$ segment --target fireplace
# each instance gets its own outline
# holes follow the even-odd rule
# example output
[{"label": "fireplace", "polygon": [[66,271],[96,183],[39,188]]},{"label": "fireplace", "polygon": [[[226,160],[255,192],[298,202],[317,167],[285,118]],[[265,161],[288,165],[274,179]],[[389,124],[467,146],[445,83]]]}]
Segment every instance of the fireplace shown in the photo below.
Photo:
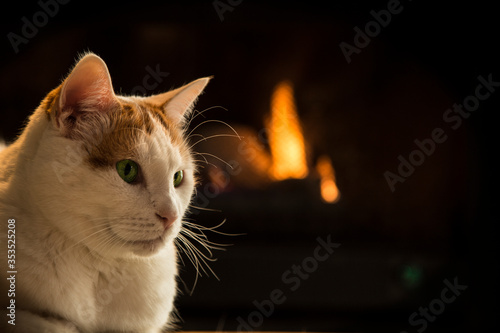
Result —
[{"label": "fireplace", "polygon": [[[488,213],[492,211],[491,181],[494,152],[490,117],[497,91],[455,129],[450,126],[448,110],[474,95],[479,76],[499,80],[492,68],[499,58],[493,46],[496,11],[456,3],[453,7],[401,1],[403,11],[394,15],[386,27],[375,19],[395,8],[369,2],[328,4],[282,2],[196,1],[192,3],[141,5],[125,2],[119,8],[93,7],[70,2],[16,53],[9,49],[0,65],[1,134],[10,141],[42,97],[59,82],[77,53],[89,49],[106,59],[115,85],[123,94],[143,93],[145,77],[157,69],[163,74],[147,93],[159,93],[199,77],[215,75],[200,98],[188,129],[199,166],[199,181],[187,221],[204,226],[207,238],[226,250],[209,252],[199,245],[215,275],[205,265],[199,277],[186,256],[181,256],[178,310],[184,321],[178,324],[184,330],[416,331],[421,326],[409,323],[409,317],[421,307],[434,306],[434,313],[443,310],[429,326],[429,330],[476,330],[496,314],[481,298],[498,279],[490,270],[496,241]],[[4,34],[21,31],[22,17],[41,11],[37,2],[10,9]],[[441,300],[441,291],[454,281],[470,287],[449,304]],[[439,132],[432,150],[421,146]]]}]

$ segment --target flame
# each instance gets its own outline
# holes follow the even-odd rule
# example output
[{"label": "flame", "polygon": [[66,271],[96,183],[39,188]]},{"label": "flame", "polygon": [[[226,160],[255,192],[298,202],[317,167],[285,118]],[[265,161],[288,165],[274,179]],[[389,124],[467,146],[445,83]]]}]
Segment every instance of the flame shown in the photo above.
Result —
[{"label": "flame", "polygon": [[293,89],[291,85],[288,81],[283,81],[277,85],[272,95],[271,108],[271,114],[270,118],[267,122],[267,126],[269,130],[269,142],[272,158],[272,164],[269,171],[271,177],[275,180],[283,180],[289,178],[296,178],[301,179],[306,177],[308,173],[304,140],[302,130],[296,109],[293,94]]},{"label": "flame", "polygon": [[340,193],[338,188],[336,184],[335,173],[331,161],[328,157],[323,155],[319,157],[316,167],[318,173],[319,173],[321,181],[320,183],[321,195],[323,200],[328,203],[336,203],[340,198]]}]

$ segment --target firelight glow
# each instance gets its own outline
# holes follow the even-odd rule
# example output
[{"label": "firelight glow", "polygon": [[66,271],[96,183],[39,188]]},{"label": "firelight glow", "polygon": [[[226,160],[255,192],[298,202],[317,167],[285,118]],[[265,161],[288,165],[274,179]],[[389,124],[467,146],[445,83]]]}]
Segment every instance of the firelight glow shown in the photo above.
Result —
[{"label": "firelight glow", "polygon": [[269,142],[272,158],[272,164],[269,171],[272,179],[277,180],[282,180],[290,178],[301,179],[307,177],[308,171],[304,139],[303,133],[297,113],[293,95],[293,89],[289,81],[283,81],[277,85],[273,93],[271,103],[271,115],[267,122],[267,126],[269,130]]},{"label": "firelight glow", "polygon": [[323,200],[328,203],[336,203],[340,198],[340,193],[336,184],[335,173],[331,161],[328,157],[323,155],[319,157],[316,168],[320,176],[320,185],[321,195]]}]

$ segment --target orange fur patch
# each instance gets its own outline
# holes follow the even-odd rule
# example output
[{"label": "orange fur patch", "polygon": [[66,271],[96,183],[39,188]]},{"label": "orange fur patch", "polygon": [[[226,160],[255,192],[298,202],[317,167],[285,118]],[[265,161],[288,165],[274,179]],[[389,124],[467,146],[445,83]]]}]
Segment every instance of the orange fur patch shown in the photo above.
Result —
[{"label": "orange fur patch", "polygon": [[[164,114],[163,108],[140,99],[136,99],[132,102],[117,96],[120,107],[106,113],[90,112],[81,119],[83,136],[82,142],[84,150],[88,153],[87,161],[92,167],[97,168],[113,167],[118,160],[128,158],[132,159],[137,158],[137,145],[142,137],[151,135],[159,122],[174,145],[181,147],[182,151],[187,152],[188,148],[183,138],[181,129],[171,123]],[[59,111],[57,106],[61,85],[48,94],[42,102],[41,106],[55,125],[59,126],[58,120]]]},{"label": "orange fur patch", "polygon": [[50,121],[51,116],[51,112],[55,112],[56,108],[55,107],[57,101],[62,87],[62,85],[61,85],[51,91],[41,102],[41,106],[45,111]]},{"label": "orange fur patch", "polygon": [[101,167],[112,166],[117,160],[127,158],[133,159],[137,157],[137,145],[143,135],[150,136],[153,132],[156,125],[152,118],[159,121],[167,135],[172,140],[174,144],[182,144],[184,140],[178,140],[182,137],[179,129],[170,124],[165,117],[161,108],[139,100],[135,104],[121,100],[121,107],[120,111],[109,114],[110,125],[111,131],[103,136],[101,141],[94,145],[92,150],[90,151],[88,160],[93,167]]}]

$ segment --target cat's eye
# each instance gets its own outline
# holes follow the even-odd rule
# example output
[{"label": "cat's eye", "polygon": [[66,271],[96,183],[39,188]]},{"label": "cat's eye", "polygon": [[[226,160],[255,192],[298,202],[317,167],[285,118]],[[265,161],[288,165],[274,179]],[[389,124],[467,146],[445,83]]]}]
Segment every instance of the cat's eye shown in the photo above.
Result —
[{"label": "cat's eye", "polygon": [[173,181],[174,187],[177,187],[181,185],[183,178],[183,171],[181,170],[179,171],[177,171],[174,175],[174,179]]},{"label": "cat's eye", "polygon": [[137,178],[139,171],[139,167],[137,163],[131,160],[127,159],[120,161],[116,163],[116,168],[119,175],[125,182],[130,183],[134,182]]}]

